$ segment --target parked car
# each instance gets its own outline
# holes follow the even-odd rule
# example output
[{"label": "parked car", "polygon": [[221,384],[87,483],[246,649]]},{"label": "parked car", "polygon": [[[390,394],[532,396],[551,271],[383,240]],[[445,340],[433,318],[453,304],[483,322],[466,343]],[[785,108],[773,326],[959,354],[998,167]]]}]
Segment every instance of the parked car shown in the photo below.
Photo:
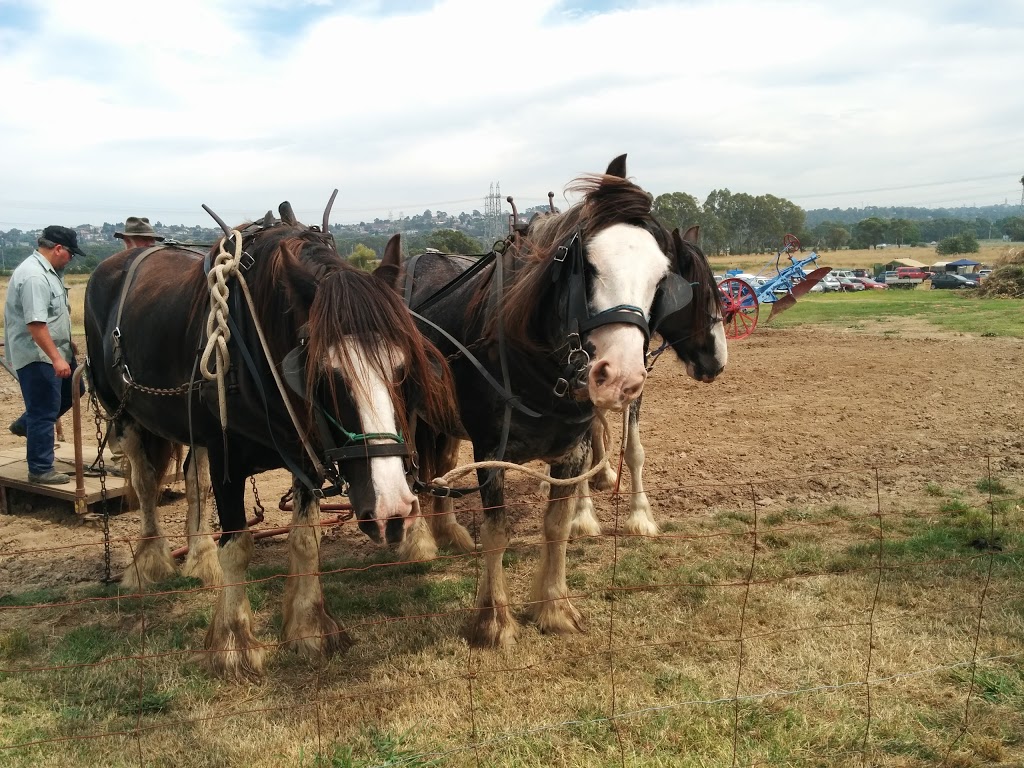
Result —
[{"label": "parked car", "polygon": [[855,278],[845,277],[838,277],[837,279],[840,284],[840,290],[847,292],[865,291],[866,287]]},{"label": "parked car", "polygon": [[929,274],[921,268],[917,267],[897,267],[896,272],[897,278],[902,279],[908,278],[911,279],[923,280],[927,278]]},{"label": "parked car", "polygon": [[861,278],[871,278],[872,276],[868,269],[853,269],[852,272],[854,277]]},{"label": "parked car", "polygon": [[976,288],[979,284],[974,280],[968,279],[966,276],[954,273],[939,273],[933,275],[931,279],[931,289],[951,289]]},{"label": "parked car", "polygon": [[855,281],[859,282],[867,289],[880,290],[884,290],[889,287],[885,284],[867,277],[860,277],[858,278],[854,278]]},{"label": "parked car", "polygon": [[972,275],[967,275],[968,279],[970,279],[975,276],[978,280],[980,282],[986,278],[992,273],[993,269],[982,269]]},{"label": "parked car", "polygon": [[829,273],[823,277],[819,284],[820,284],[825,292],[833,292],[842,290],[841,284],[838,279],[833,274]]}]

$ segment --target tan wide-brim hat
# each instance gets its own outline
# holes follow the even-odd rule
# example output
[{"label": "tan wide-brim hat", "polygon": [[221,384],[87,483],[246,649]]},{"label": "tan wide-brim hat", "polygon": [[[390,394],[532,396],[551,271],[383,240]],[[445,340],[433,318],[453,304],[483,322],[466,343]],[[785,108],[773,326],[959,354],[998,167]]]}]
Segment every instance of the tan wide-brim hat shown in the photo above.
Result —
[{"label": "tan wide-brim hat", "polygon": [[115,232],[113,237],[122,239],[129,237],[147,237],[152,238],[157,241],[162,241],[166,238],[157,234],[155,230],[151,225],[148,218],[130,216],[126,220],[123,232]]}]

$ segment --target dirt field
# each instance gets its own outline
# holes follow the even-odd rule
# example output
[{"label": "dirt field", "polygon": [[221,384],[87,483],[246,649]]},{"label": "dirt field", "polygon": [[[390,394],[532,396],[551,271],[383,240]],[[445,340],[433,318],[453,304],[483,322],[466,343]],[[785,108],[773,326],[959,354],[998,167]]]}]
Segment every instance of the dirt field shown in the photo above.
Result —
[{"label": "dirt field", "polygon": [[[1019,474],[1024,465],[1024,408],[1021,404],[1020,370],[1024,370],[1024,346],[1019,340],[967,337],[934,332],[908,321],[897,339],[890,323],[886,338],[867,331],[836,334],[812,329],[774,330],[764,325],[749,339],[731,345],[729,366],[723,376],[710,386],[694,383],[668,354],[658,362],[645,392],[641,431],[647,454],[645,484],[662,520],[682,520],[750,496],[752,482],[762,503],[832,502],[863,494],[875,485],[868,468],[877,467],[886,493],[920,493],[927,482],[969,484],[986,475],[988,455],[999,457],[992,466],[997,473]],[[97,538],[96,526],[80,524],[69,508],[14,492],[11,515],[0,518],[0,553],[80,545]],[[70,558],[61,550],[57,568],[53,553],[39,552],[0,559],[0,592],[94,580],[100,573],[100,558],[86,553]],[[289,484],[287,475],[277,471],[257,479],[269,525],[286,525],[289,515],[274,508]],[[0,381],[0,425],[7,426],[21,411],[21,398],[15,381],[7,377]],[[164,505],[163,521],[175,547],[183,543],[184,500]],[[132,538],[136,533],[137,515],[125,512],[112,520],[113,538]],[[375,546],[345,526],[343,546],[371,552]],[[514,493],[539,501],[530,481],[510,477]],[[267,558],[286,557],[280,538],[261,542]],[[14,447],[25,442],[0,428],[0,447]],[[114,565],[122,569],[130,559],[125,547],[114,547]],[[518,533],[529,536],[535,523],[528,515]],[[89,434],[94,430],[91,411],[83,416]],[[70,413],[64,418],[70,437]]]},{"label": "dirt field", "polygon": [[[469,652],[457,631],[474,589],[475,560],[454,558],[423,572],[333,574],[324,580],[358,645],[321,672],[278,650],[261,686],[230,686],[207,679],[198,660],[173,656],[200,647],[209,594],[153,599],[176,602],[171,612],[139,622],[131,606],[37,610],[39,638],[15,627],[23,614],[0,612],[0,652],[19,667],[66,659],[66,633],[81,622],[127,639],[122,659],[88,672],[0,675],[0,698],[20,702],[0,711],[0,746],[58,739],[56,744],[11,751],[12,765],[108,764],[113,765],[435,765],[407,755],[453,753],[445,765],[730,765],[735,747],[741,764],[933,766],[951,749],[959,765],[1015,765],[1024,757],[1021,649],[1023,610],[1019,599],[1020,549],[989,586],[969,563],[895,572],[879,596],[871,563],[880,525],[869,516],[878,509],[886,515],[884,538],[910,536],[901,515],[939,521],[938,505],[972,504],[985,531],[958,558],[1003,547],[988,531],[980,482],[991,477],[1010,491],[1010,519],[1018,527],[1024,472],[1024,409],[1021,400],[1022,341],[947,334],[915,322],[894,320],[880,330],[758,329],[750,339],[731,345],[729,367],[714,385],[696,384],[668,356],[658,362],[645,393],[641,432],[647,452],[645,484],[666,537],[631,542],[611,536],[570,544],[569,583],[591,627],[584,636],[550,639],[527,627],[509,652]],[[0,520],[0,598],[48,588],[95,595],[102,569],[99,526],[23,494]],[[526,600],[536,554],[541,496],[530,479],[509,476],[508,494],[515,502],[509,577],[514,600]],[[955,743],[971,680],[956,670],[973,656],[1003,658],[1016,687],[1001,700],[974,695],[970,734]],[[323,558],[358,568],[388,557],[349,524],[328,531]],[[865,704],[861,692],[843,693],[843,681],[863,679],[866,670],[899,681],[874,693],[870,742],[863,742]],[[257,634],[271,643],[277,632],[280,588],[265,585],[256,607]],[[284,539],[259,540],[251,576],[287,571]],[[289,523],[275,505],[289,480],[279,471],[257,479],[270,526]],[[21,410],[14,381],[0,385],[0,425],[6,426]],[[182,544],[183,500],[161,508],[172,546]],[[123,540],[137,536],[137,515],[125,512],[111,520],[112,536]],[[140,627],[149,634],[143,649],[169,655],[136,667]],[[612,734],[603,715],[630,709],[649,714],[622,721]],[[610,534],[616,504],[602,494],[597,511]],[[604,650],[614,636],[616,674],[610,691]],[[115,540],[112,556],[115,572],[129,564],[128,548]],[[141,735],[77,741],[81,734],[126,733],[144,725]],[[749,586],[753,574],[763,590],[705,589],[702,584]],[[981,642],[977,644],[979,594],[988,600]],[[612,600],[605,586],[611,582],[639,589]],[[867,543],[867,568],[852,562],[859,540]],[[149,709],[133,710],[121,700],[144,695]],[[755,524],[767,527],[752,552],[748,539]],[[465,499],[459,516],[469,525],[475,500]],[[0,446],[22,444],[3,427]],[[736,663],[736,636],[751,636]],[[804,691],[762,700],[767,691]],[[734,711],[733,695],[753,695]],[[228,705],[239,717],[219,722]],[[916,681],[919,669],[941,669]],[[28,693],[49,684],[53,693]]]}]

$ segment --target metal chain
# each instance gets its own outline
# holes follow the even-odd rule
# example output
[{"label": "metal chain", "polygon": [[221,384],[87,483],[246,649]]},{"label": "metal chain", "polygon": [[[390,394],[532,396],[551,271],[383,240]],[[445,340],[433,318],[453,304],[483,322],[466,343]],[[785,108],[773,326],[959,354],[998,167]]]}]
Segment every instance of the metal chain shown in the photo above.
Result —
[{"label": "metal chain", "polygon": [[[99,404],[94,391],[91,391],[91,397],[98,449],[96,464],[98,470],[101,489],[101,501],[103,512],[104,577],[103,582],[108,583],[112,582],[111,569],[111,562],[108,493],[106,482],[105,462],[103,456],[105,439],[100,421],[104,418],[100,412]],[[125,399],[119,407],[118,411],[123,410]],[[116,418],[117,414],[109,420]]]},{"label": "metal chain", "polygon": [[136,389],[150,395],[167,396],[186,394],[193,388],[192,383],[179,385],[173,388],[156,388],[136,383],[134,380],[129,379],[125,381],[129,388]]},{"label": "metal chain", "polygon": [[250,480],[251,486],[255,501],[254,514],[258,521],[262,521],[264,518],[265,509],[261,502],[254,475],[250,475]]}]

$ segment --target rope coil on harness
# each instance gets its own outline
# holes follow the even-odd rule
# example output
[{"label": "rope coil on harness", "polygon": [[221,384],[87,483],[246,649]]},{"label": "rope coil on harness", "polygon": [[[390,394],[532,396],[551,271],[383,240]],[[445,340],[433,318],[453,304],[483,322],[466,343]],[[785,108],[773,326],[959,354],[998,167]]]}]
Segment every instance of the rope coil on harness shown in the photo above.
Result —
[{"label": "rope coil on harness", "polygon": [[235,252],[229,253],[225,247],[227,238],[222,238],[219,243],[219,251],[207,275],[211,303],[206,326],[208,340],[200,360],[200,370],[205,379],[217,383],[220,422],[223,430],[227,428],[226,376],[230,367],[230,356],[228,345],[231,335],[228,323],[229,309],[228,302],[229,292],[228,281],[233,277],[237,277],[245,292],[247,287],[244,279],[239,270],[242,256],[243,240],[239,231],[233,229],[231,235]]},{"label": "rope coil on harness", "polygon": [[[298,417],[287,394],[285,386],[258,319],[255,304],[242,271],[243,255],[242,236],[238,230],[232,230],[231,235],[234,245],[234,253],[228,253],[225,247],[227,236],[219,241],[219,251],[210,268],[207,279],[210,288],[211,306],[207,321],[208,340],[200,361],[200,370],[205,379],[217,381],[220,420],[223,432],[227,429],[226,375],[230,367],[230,356],[228,345],[231,335],[229,327],[228,282],[232,277],[237,278],[251,315],[253,324],[272,375],[290,419],[305,450],[318,474],[322,476],[325,472],[323,464],[306,438]],[[215,368],[211,370],[210,359],[215,356]]]}]

